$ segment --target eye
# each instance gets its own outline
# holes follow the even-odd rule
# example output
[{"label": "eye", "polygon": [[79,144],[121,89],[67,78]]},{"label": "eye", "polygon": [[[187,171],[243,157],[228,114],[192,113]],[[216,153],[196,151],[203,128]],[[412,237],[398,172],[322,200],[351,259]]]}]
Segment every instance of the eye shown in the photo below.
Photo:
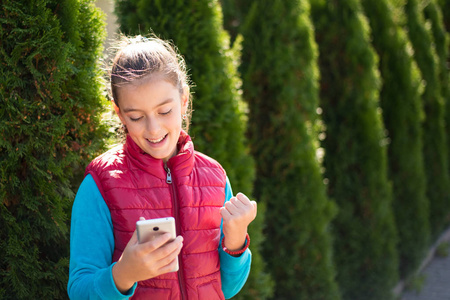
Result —
[{"label": "eye", "polygon": [[169,110],[165,112],[159,113],[162,115],[167,115],[172,112],[172,109]]},{"label": "eye", "polygon": [[142,117],[136,118],[131,118],[130,116],[130,120],[134,122],[136,122],[140,120],[141,118],[142,120]]}]

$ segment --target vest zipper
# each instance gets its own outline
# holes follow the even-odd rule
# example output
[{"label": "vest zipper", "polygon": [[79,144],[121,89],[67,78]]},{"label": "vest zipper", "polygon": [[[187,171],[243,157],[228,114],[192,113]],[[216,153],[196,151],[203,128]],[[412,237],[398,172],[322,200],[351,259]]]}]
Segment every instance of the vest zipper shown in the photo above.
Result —
[{"label": "vest zipper", "polygon": [[[174,214],[176,226],[177,235],[181,233],[181,228],[179,218],[179,214],[178,201],[177,194],[175,186],[175,184],[173,184],[173,180],[172,175],[170,169],[166,164],[164,167],[167,173],[166,179],[166,183],[170,185],[171,187],[172,201],[173,199]],[[179,269],[177,273],[179,285],[180,285],[181,298],[186,300],[185,289],[185,282],[183,272],[183,266],[181,256],[179,258]]]},{"label": "vest zipper", "polygon": [[165,169],[167,173],[166,181],[168,184],[172,184],[172,178],[170,169],[166,166]]}]

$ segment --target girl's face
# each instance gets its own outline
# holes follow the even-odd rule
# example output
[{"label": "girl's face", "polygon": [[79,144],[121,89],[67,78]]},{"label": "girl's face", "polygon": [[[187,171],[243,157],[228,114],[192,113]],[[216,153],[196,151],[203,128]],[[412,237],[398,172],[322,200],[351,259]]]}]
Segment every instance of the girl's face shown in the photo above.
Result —
[{"label": "girl's face", "polygon": [[177,154],[177,144],[182,126],[182,115],[186,113],[188,102],[188,92],[186,87],[183,95],[180,94],[179,89],[169,82],[163,79],[154,79],[137,85],[131,84],[118,88],[119,103],[120,108],[114,104],[114,108],[122,122],[126,127],[130,136],[137,145],[146,153],[157,159],[162,159],[165,163],[172,157]]}]

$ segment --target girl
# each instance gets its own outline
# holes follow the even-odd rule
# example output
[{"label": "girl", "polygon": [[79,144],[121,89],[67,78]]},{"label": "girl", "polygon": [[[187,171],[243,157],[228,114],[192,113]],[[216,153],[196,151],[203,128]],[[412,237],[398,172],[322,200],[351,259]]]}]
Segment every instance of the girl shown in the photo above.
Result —
[{"label": "girl", "polygon": [[[190,114],[190,94],[184,61],[168,43],[156,38],[149,39],[138,36],[126,40],[124,45],[115,56],[110,76],[114,108],[125,128],[126,142],[94,159],[86,169],[86,175],[77,193],[72,212],[70,269],[68,292],[71,299],[171,299],[221,299],[233,297],[243,287],[250,271],[251,256],[247,228],[256,216],[256,204],[240,192],[234,198],[224,169],[216,161],[196,151],[187,132]],[[168,244],[169,236],[164,235],[140,245],[137,241],[135,227],[139,219],[149,219],[173,216],[176,220],[177,238]],[[179,257],[179,271],[170,273]]]}]

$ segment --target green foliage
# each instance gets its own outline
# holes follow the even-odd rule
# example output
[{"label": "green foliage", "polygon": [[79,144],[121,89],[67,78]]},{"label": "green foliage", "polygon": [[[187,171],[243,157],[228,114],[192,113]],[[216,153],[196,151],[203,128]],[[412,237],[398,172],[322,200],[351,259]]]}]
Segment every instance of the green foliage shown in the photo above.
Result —
[{"label": "green foliage", "polygon": [[250,248],[252,252],[252,258],[251,271],[248,279],[244,287],[233,299],[236,300],[259,300],[268,299],[273,295],[275,282],[274,282],[267,269],[267,264],[265,259],[261,254],[263,250],[265,237],[263,234],[263,228],[268,225],[265,220],[266,210],[266,204],[258,201],[258,213],[256,219],[249,225],[249,234],[251,238],[251,244]]},{"label": "green foliage", "polygon": [[448,33],[450,32],[450,1],[446,0],[437,0],[437,2],[441,9],[444,23],[446,30],[447,34]]},{"label": "green foliage", "polygon": [[449,254],[450,242],[448,241],[444,241],[437,246],[436,251],[436,256],[441,257],[447,257]]},{"label": "green foliage", "polygon": [[421,99],[422,90],[420,73],[412,57],[411,45],[402,27],[398,24],[403,12],[403,7],[395,11],[389,0],[361,0],[371,26],[374,46],[380,58],[380,70],[383,83],[380,95],[380,105],[382,109],[384,122],[389,137],[388,156],[388,167],[389,177],[392,182],[394,199],[393,204],[399,239],[400,274],[405,277],[415,271],[421,262],[429,245],[429,204],[426,195],[426,180],[423,162],[422,145],[422,131],[423,111]]},{"label": "green foliage", "polygon": [[[118,0],[115,4],[121,31],[126,34],[145,34],[151,31],[163,39],[172,40],[184,57],[194,85],[192,89],[194,110],[190,134],[193,138],[196,149],[218,160],[226,170],[234,191],[240,191],[251,196],[254,177],[254,163],[247,148],[245,136],[246,106],[241,97],[241,81],[237,72],[240,55],[239,41],[233,48],[229,48],[229,37],[222,27],[222,17],[219,4],[216,0],[186,1],[154,1]],[[261,229],[264,206],[259,204],[257,218],[249,229],[252,241],[251,249],[253,254],[252,271],[245,287],[235,299],[262,299],[271,293],[270,277],[264,271],[264,263],[258,251],[262,240]]]},{"label": "green foliage", "polygon": [[377,69],[378,59],[369,42],[369,27],[358,0],[337,1],[310,0],[318,45],[321,76],[321,103],[326,131],[326,136],[322,143],[325,150],[324,164],[329,196],[336,201],[340,209],[333,225],[335,244],[335,259],[337,267],[337,277],[344,299],[350,300],[393,299],[392,290],[398,279],[397,233],[395,227],[392,208],[392,189],[388,180],[386,142],[379,103],[380,77]]},{"label": "green foliage", "polygon": [[411,291],[413,291],[418,294],[422,291],[426,283],[426,279],[427,279],[425,274],[416,274],[409,278],[408,279],[405,285],[405,289]]},{"label": "green foliage", "polygon": [[450,174],[450,100],[450,82],[449,75],[450,51],[450,36],[445,28],[441,8],[433,1],[428,1],[424,9],[424,13],[427,20],[430,22],[432,34],[438,60],[438,76],[441,87],[441,93],[444,103],[445,116],[444,116],[446,128],[444,134],[447,138],[447,162],[449,174]]},{"label": "green foliage", "polygon": [[432,236],[436,238],[450,221],[450,184],[448,164],[448,153],[446,141],[447,137],[445,132],[444,103],[441,93],[441,85],[439,79],[439,67],[435,47],[430,47],[433,43],[433,38],[425,23],[422,10],[417,0],[407,0],[405,7],[409,37],[414,49],[414,57],[421,71],[423,79],[425,82],[425,89],[422,98],[425,115],[425,121],[423,125],[424,160],[427,179],[427,193],[430,203],[430,220]]},{"label": "green foliage", "polygon": [[77,174],[81,176],[90,157],[102,143],[101,137],[105,135],[105,128],[99,125],[98,113],[99,101],[103,99],[98,58],[101,53],[101,42],[104,38],[102,17],[91,1],[54,1],[48,0],[26,1],[14,1],[4,0],[0,14],[1,27],[0,32],[1,47],[0,52],[0,241],[0,299],[65,299],[68,276],[68,215],[76,187],[71,183]]},{"label": "green foliage", "polygon": [[226,29],[230,36],[232,44],[239,34],[240,28],[245,19],[245,17],[248,13],[249,7],[250,7],[246,1],[228,0],[220,0],[222,8],[223,14],[223,25],[225,29]]},{"label": "green foliage", "polygon": [[238,11],[235,16],[245,16],[245,22],[237,19],[237,24],[243,25],[237,30],[243,37],[243,57],[242,66],[244,97],[249,103],[249,134],[253,153],[256,163],[257,176],[254,191],[256,198],[267,206],[265,227],[264,231],[266,238],[262,250],[275,283],[275,293],[272,299],[340,299],[332,258],[331,238],[328,225],[335,212],[335,207],[326,196],[326,190],[322,180],[319,163],[316,157],[318,116],[316,112],[318,101],[318,81],[317,48],[313,38],[313,31],[309,17],[309,6],[306,1],[235,1],[231,3]]}]

